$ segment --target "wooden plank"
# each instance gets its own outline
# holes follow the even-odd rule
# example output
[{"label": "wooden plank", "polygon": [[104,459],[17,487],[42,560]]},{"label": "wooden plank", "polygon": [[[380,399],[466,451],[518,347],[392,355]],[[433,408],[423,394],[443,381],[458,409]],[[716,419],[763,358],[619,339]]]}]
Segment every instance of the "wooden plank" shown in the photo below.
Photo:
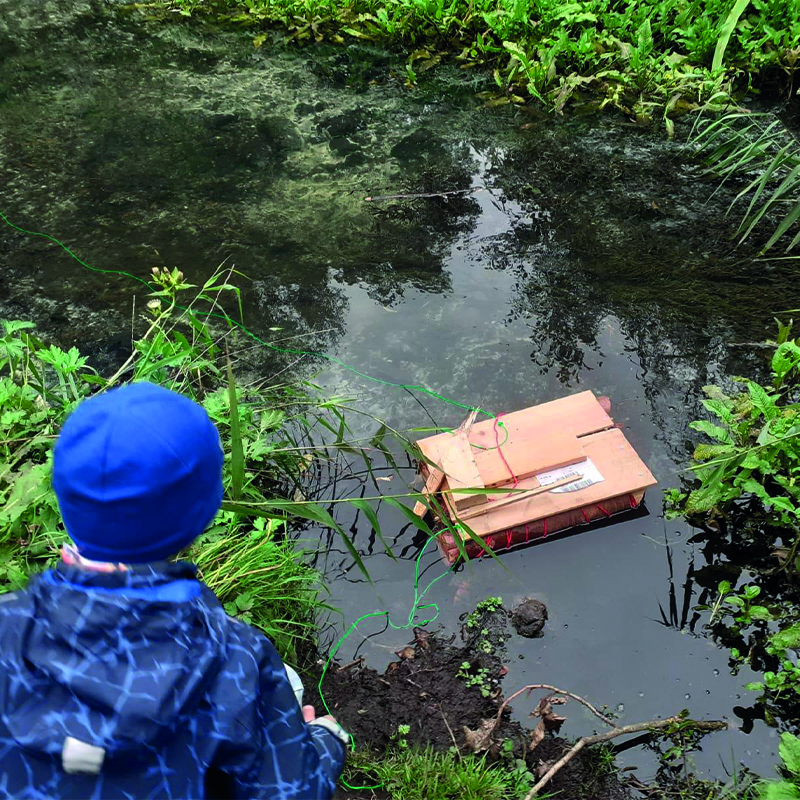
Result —
[{"label": "wooden plank", "polygon": [[568,484],[575,482],[575,476],[571,476],[545,486],[537,486],[527,491],[522,491],[510,494],[494,495],[495,503],[487,500],[487,504],[473,507],[464,512],[458,514],[458,520],[462,521],[466,521],[482,515],[496,513],[499,509],[520,501],[527,500],[537,495]]},{"label": "wooden plank", "polygon": [[[577,463],[586,458],[580,441],[570,427],[552,428],[545,428],[537,426],[510,435],[500,448],[494,447],[487,450],[473,449],[473,455],[484,485],[488,487],[502,486],[513,482],[512,475],[519,480],[544,471]],[[501,428],[498,437],[502,443],[505,437]]]},{"label": "wooden plank", "polygon": [[[613,427],[613,421],[600,404],[591,391],[586,391],[504,415],[500,418],[509,435],[509,441],[522,433],[522,439],[530,430],[555,429],[571,430],[579,438]],[[496,442],[493,419],[487,419],[472,426],[468,434],[469,441],[473,444],[486,448],[496,447]],[[434,460],[433,452],[453,434],[443,433],[417,441],[418,445],[425,455]],[[501,429],[499,442],[503,443],[505,438]]]},{"label": "wooden plank", "polygon": [[[575,492],[555,493],[548,491],[494,511],[490,502],[474,509],[487,512],[482,514],[477,513],[470,520],[470,527],[478,536],[484,536],[555,515],[561,512],[575,510],[585,505],[601,503],[609,498],[630,494],[637,498],[638,492],[656,484],[655,478],[633,449],[620,429],[613,428],[585,437],[582,443],[585,453],[594,463],[604,477],[603,481]],[[538,483],[534,476],[520,481],[519,487],[534,489]]]},{"label": "wooden plank", "polygon": [[487,496],[479,491],[483,484],[481,476],[472,454],[472,450],[466,432],[461,431],[454,435],[450,435],[450,441],[439,445],[440,464],[447,478],[450,491],[457,489],[463,490],[470,489],[476,490],[471,492],[459,492],[451,494],[453,503],[458,511],[480,504],[486,503]]},{"label": "wooden plank", "polygon": [[[432,467],[428,465],[430,471],[423,489],[422,493],[426,495],[432,495],[438,491],[444,479],[444,473],[441,469]],[[428,510],[428,506],[421,501],[418,501],[413,508],[413,513],[420,517],[424,517]]]}]

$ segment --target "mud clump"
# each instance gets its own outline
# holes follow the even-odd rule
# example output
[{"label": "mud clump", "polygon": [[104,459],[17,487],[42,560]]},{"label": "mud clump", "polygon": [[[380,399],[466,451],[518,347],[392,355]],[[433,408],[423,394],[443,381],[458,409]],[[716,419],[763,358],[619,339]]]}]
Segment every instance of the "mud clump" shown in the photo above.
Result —
[{"label": "mud clump", "polygon": [[540,601],[529,598],[525,598],[512,612],[512,623],[518,635],[528,638],[541,638],[548,616],[547,607]]}]

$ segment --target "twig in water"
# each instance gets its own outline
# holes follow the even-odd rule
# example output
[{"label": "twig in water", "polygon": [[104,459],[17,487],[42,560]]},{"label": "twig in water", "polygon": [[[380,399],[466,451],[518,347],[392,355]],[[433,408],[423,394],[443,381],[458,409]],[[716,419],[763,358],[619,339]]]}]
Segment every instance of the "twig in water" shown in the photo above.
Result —
[{"label": "twig in water", "polygon": [[501,705],[498,711],[495,722],[495,729],[499,723],[501,716],[507,705],[522,693],[529,693],[534,690],[547,690],[552,692],[575,700],[583,705],[608,726],[615,728],[615,723],[596,709],[593,705],[583,698],[573,693],[548,684],[532,684],[524,687],[508,697]]},{"label": "twig in water", "polygon": [[[533,800],[538,794],[563,767],[583,749],[588,746],[612,740],[620,736],[639,732],[667,728],[686,719],[680,715],[676,715],[666,719],[654,720],[615,728],[605,733],[580,738],[562,758],[552,765],[526,796],[523,800]],[[696,729],[709,732],[726,729],[729,724],[719,721],[696,721],[692,723]]]},{"label": "twig in water", "polygon": [[363,655],[362,657],[357,658],[349,663],[339,667],[337,670],[338,674],[356,665],[362,665],[364,660]]},{"label": "twig in water", "polygon": [[364,198],[364,202],[377,202],[398,199],[410,199],[425,198],[444,197],[462,194],[469,194],[481,191],[486,188],[481,186],[479,187],[473,187],[466,189],[427,193],[394,194],[375,196],[369,196]]}]

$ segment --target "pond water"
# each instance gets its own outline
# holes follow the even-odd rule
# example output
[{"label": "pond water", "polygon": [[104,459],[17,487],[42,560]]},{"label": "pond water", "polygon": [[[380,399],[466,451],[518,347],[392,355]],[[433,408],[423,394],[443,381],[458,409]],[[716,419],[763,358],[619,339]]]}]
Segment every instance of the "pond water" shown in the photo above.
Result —
[{"label": "pond water", "polygon": [[[444,68],[411,91],[402,85],[403,68],[378,50],[255,48],[248,36],[179,25],[147,25],[96,2],[0,0],[0,208],[16,225],[57,236],[89,265],[146,276],[153,266],[176,265],[197,283],[224,261],[240,271],[246,322],[253,331],[282,344],[327,354],[381,381],[425,386],[462,403],[502,413],[585,389],[612,396],[616,420],[660,482],[647,496],[647,514],[459,568],[436,583],[427,597],[442,610],[436,623],[455,631],[460,615],[491,594],[511,603],[527,594],[547,603],[551,617],[543,640],[511,640],[507,690],[535,681],[554,683],[616,710],[626,724],[690,709],[694,716],[725,717],[738,725],[753,699],[742,688],[749,674],[730,675],[726,652],[707,639],[691,608],[717,579],[687,526],[661,517],[662,489],[678,484],[689,456],[702,385],[763,370],[763,351],[750,345],[771,333],[771,317],[786,304],[795,276],[771,269],[731,245],[735,221],[724,216],[731,194],[719,193],[682,148],[653,133],[613,119],[544,119],[524,110],[483,108],[475,93],[489,88],[486,77]],[[129,348],[133,298],[144,303],[142,289],[126,278],[86,270],[50,242],[1,226],[0,231],[0,316],[28,318],[63,345],[78,344],[102,364]],[[369,587],[335,540],[320,558],[346,627],[363,613],[388,609],[395,625],[405,621],[413,602],[414,561],[422,543],[402,515],[383,504],[379,512],[400,556],[396,562],[384,555],[364,519],[339,508],[339,520],[351,531],[377,586]],[[293,368],[324,369],[317,379],[398,428],[461,422],[462,408],[366,379],[321,358],[305,357]],[[707,739],[696,763],[704,773],[720,777],[740,761],[768,775],[776,762],[777,734],[757,720],[750,733],[734,730]],[[372,665],[382,669],[411,634],[395,629],[363,640],[385,626],[367,621],[339,652],[344,660],[358,647]],[[422,586],[447,569],[432,548],[421,556]],[[595,725],[580,709],[571,707],[565,733],[576,737]],[[400,477],[357,488],[368,495],[407,489]],[[654,766],[645,754],[631,750],[622,757],[646,778]],[[268,375],[286,364],[264,351],[256,366]],[[366,197],[457,192],[442,196],[365,201]]]}]

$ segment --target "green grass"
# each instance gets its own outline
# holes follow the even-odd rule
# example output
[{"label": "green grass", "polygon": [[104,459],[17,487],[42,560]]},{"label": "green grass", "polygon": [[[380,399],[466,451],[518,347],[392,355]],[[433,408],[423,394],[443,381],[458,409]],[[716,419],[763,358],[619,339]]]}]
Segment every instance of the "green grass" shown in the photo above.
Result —
[{"label": "green grass", "polygon": [[372,41],[396,48],[407,55],[406,80],[412,85],[420,73],[450,58],[466,69],[481,68],[494,77],[495,90],[489,102],[524,102],[533,96],[550,108],[561,112],[569,101],[590,95],[600,109],[608,104],[640,118],[681,114],[696,104],[714,100],[725,103],[734,81],[743,89],[768,72],[784,74],[786,87],[800,62],[800,0],[576,0],[570,3],[559,0],[153,0],[136,7],[152,16],[209,18],[225,23],[253,28],[255,46],[262,46],[268,37],[258,29],[278,28],[298,42],[331,41],[344,44],[356,41]]},{"label": "green grass", "polygon": [[[489,764],[483,756],[461,756],[452,752],[438,753],[429,748],[409,747],[394,750],[379,759],[365,751],[357,751],[349,757],[344,777],[347,784],[355,787],[381,785],[381,790],[394,800],[518,800],[526,795],[532,786],[530,772],[510,768],[504,763]],[[539,796],[539,800],[555,796],[546,792]]]},{"label": "green grass", "polygon": [[733,200],[730,211],[744,209],[738,231],[740,244],[765,229],[773,231],[762,248],[763,254],[780,243],[785,254],[800,246],[800,144],[778,118],[769,113],[752,113],[742,109],[717,118],[699,120],[693,143],[707,162],[710,170],[722,178],[722,184],[734,179],[746,179],[746,183]]},{"label": "green grass", "polygon": [[81,400],[127,380],[148,380],[188,395],[203,405],[219,429],[225,455],[223,480],[226,499],[214,522],[185,555],[197,563],[203,580],[217,595],[230,614],[258,626],[270,636],[283,656],[295,664],[298,642],[314,643],[316,612],[322,607],[322,577],[307,564],[306,553],[287,531],[289,521],[327,526],[340,535],[359,567],[368,575],[352,541],[321,504],[313,500],[317,464],[331,475],[339,468],[342,452],[350,459],[362,457],[370,464],[366,449],[348,440],[345,400],[326,396],[311,383],[299,381],[270,386],[260,382],[246,387],[237,383],[227,350],[235,351],[240,332],[234,325],[212,329],[201,309],[216,308],[219,293],[233,290],[216,274],[184,309],[176,304],[177,295],[194,289],[177,270],[155,273],[153,298],[138,326],[146,331],[134,342],[132,355],[109,377],[98,375],[75,347],[67,351],[37,338],[29,321],[2,321],[0,329],[0,592],[23,588],[31,574],[54,565],[67,538],[51,485],[52,448],[64,420]]}]

